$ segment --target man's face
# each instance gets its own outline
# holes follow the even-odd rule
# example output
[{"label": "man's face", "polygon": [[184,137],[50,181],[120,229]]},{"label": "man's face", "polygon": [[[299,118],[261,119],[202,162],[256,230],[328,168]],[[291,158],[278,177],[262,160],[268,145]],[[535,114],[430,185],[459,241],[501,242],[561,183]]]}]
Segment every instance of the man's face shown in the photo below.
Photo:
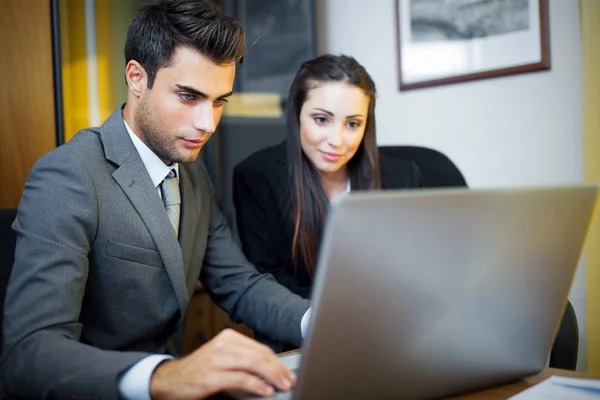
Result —
[{"label": "man's face", "polygon": [[201,149],[214,131],[220,120],[226,99],[232,92],[236,68],[235,64],[227,65],[217,65],[203,55],[186,47],[178,47],[175,51],[170,66],[158,69],[152,89],[148,89],[146,85],[142,88],[135,114],[136,133],[145,144],[157,154],[166,164],[174,163],[190,163],[197,159]]}]

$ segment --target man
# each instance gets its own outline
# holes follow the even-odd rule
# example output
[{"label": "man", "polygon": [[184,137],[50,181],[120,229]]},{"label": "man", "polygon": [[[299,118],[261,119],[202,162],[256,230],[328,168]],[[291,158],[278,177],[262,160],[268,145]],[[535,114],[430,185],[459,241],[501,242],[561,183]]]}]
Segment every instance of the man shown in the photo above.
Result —
[{"label": "man", "polygon": [[164,354],[168,340],[180,328],[195,283],[199,277],[217,304],[251,327],[278,340],[301,345],[301,324],[310,303],[290,293],[267,275],[259,274],[238,249],[213,197],[207,172],[196,158],[220,120],[222,108],[232,90],[235,72],[245,50],[245,37],[241,25],[204,0],[164,0],[141,10],[130,26],[125,47],[128,100],[101,127],[82,130],[66,144],[45,155],[33,167],[25,187],[13,227],[18,236],[14,266],[6,297],[1,375],[5,392],[24,398],[156,398],[201,399],[223,390],[243,390],[263,396],[293,386],[295,378],[268,348],[230,330],[222,333],[187,357],[175,360]]}]

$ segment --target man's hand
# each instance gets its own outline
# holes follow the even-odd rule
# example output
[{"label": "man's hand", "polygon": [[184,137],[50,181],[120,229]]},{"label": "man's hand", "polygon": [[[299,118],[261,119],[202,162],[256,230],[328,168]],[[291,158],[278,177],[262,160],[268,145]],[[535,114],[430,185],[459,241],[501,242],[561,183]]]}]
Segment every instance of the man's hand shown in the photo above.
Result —
[{"label": "man's hand", "polygon": [[150,394],[152,399],[167,399],[195,400],[202,399],[226,390],[238,390],[265,397],[271,396],[273,392],[272,385],[279,390],[285,391],[290,390],[296,381],[295,375],[284,366],[273,352],[267,347],[231,329],[227,329],[220,333],[210,341],[191,354],[181,359],[163,362],[155,369],[150,382]]}]

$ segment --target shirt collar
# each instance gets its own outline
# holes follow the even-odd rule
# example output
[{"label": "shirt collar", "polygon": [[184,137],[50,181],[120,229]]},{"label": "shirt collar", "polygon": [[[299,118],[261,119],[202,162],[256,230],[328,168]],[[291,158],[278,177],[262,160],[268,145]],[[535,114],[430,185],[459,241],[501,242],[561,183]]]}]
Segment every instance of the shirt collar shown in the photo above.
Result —
[{"label": "shirt collar", "polygon": [[158,187],[171,170],[174,169],[179,180],[178,164],[173,162],[171,166],[167,166],[129,127],[125,120],[123,120],[128,133],[141,158],[143,163],[147,170],[155,187]]}]

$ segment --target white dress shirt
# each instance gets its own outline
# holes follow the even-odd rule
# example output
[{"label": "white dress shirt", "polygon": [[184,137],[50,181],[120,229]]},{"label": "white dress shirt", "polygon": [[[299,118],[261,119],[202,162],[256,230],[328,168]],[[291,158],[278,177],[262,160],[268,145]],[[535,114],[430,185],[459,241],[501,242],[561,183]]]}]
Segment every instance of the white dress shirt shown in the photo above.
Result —
[{"label": "white dress shirt", "polygon": [[179,181],[179,171],[178,164],[174,163],[170,166],[168,166],[143,142],[131,129],[125,121],[124,122],[125,126],[133,143],[141,158],[149,174],[154,185],[157,189],[160,196],[160,190],[159,186],[172,169],[174,169]]},{"label": "white dress shirt", "polygon": [[[128,369],[122,376],[119,381],[119,391],[121,396],[129,400],[150,400],[150,381],[152,374],[158,365],[162,362],[174,358],[168,355],[161,355],[157,354],[146,357]],[[159,197],[161,194],[159,186],[173,168],[177,174],[177,179],[179,179],[178,164],[174,163],[169,167],[149,148],[143,142],[131,129],[124,120],[125,126],[133,143],[141,158],[149,174],[154,185],[157,189]]]}]

